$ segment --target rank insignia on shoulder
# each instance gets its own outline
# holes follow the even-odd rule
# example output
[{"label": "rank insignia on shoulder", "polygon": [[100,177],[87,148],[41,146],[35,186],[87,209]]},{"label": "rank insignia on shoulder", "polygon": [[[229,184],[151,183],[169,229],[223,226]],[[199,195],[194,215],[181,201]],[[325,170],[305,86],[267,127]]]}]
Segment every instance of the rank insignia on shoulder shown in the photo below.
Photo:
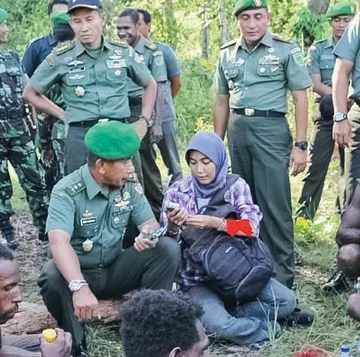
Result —
[{"label": "rank insignia on shoulder", "polygon": [[85,186],[83,182],[81,181],[74,183],[70,185],[66,188],[66,191],[72,196],[73,196],[85,189]]},{"label": "rank insignia on shoulder", "polygon": [[147,47],[152,50],[156,50],[157,49],[157,45],[153,42],[149,42],[146,44],[146,48]]},{"label": "rank insignia on shoulder", "polygon": [[60,55],[66,52],[75,47],[75,41],[70,41],[63,44],[58,45],[60,46],[55,47],[54,51],[56,55]]},{"label": "rank insignia on shoulder", "polygon": [[110,43],[116,46],[124,47],[128,47],[129,46],[127,42],[123,40],[113,40],[115,41],[111,41]]},{"label": "rank insignia on shoulder", "polygon": [[48,66],[52,68],[53,66],[54,68],[55,63],[54,56],[51,54],[47,56],[46,59]]},{"label": "rank insignia on shoulder", "polygon": [[221,49],[224,49],[231,46],[236,44],[238,40],[236,38],[235,40],[231,40],[233,41],[228,42],[221,46]]}]

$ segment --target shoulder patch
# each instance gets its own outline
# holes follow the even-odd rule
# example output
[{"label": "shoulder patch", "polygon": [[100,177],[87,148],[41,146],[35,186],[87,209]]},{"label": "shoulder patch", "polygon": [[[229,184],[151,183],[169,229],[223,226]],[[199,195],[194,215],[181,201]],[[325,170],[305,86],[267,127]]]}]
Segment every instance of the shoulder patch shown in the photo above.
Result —
[{"label": "shoulder patch", "polygon": [[121,47],[127,47],[129,46],[127,42],[123,40],[114,40],[110,42],[110,44]]},{"label": "shoulder patch", "polygon": [[157,56],[163,55],[163,52],[159,50],[159,51],[154,52],[152,55],[156,57]]},{"label": "shoulder patch", "polygon": [[159,47],[153,42],[150,41],[144,46],[152,50],[155,50]]},{"label": "shoulder patch", "polygon": [[73,183],[67,187],[66,186],[66,191],[70,196],[74,196],[85,189],[85,185],[83,181],[80,180],[80,181]]},{"label": "shoulder patch", "polygon": [[278,41],[276,42],[289,43],[290,45],[291,41],[282,39],[276,36],[273,36],[273,40]]},{"label": "shoulder patch", "polygon": [[58,46],[54,48],[54,52],[56,55],[60,55],[66,52],[75,47],[75,41],[71,41],[63,43]]},{"label": "shoulder patch", "polygon": [[228,42],[220,47],[222,48],[220,49],[224,49],[231,46],[236,44],[237,43],[237,39],[233,40],[229,42]]}]

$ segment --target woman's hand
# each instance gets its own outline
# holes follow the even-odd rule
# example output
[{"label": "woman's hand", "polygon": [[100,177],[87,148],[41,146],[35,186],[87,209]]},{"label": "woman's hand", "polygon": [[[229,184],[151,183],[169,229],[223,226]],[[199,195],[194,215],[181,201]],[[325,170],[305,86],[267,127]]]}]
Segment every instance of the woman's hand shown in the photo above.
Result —
[{"label": "woman's hand", "polygon": [[196,215],[192,216],[188,216],[188,217],[185,223],[189,225],[195,226],[199,228],[215,228],[215,229],[219,228],[223,220],[222,218],[212,216],[208,215]]},{"label": "woman's hand", "polygon": [[177,208],[173,209],[167,209],[166,213],[169,223],[168,225],[170,229],[176,229],[181,226],[185,223],[188,217],[188,212],[183,208]]}]

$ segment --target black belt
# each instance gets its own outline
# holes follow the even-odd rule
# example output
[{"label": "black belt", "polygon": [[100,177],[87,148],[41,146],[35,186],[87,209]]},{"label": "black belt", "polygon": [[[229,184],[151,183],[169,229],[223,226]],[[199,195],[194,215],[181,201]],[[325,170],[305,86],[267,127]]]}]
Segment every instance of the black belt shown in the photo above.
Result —
[{"label": "black belt", "polygon": [[273,111],[269,110],[269,111],[256,110],[251,108],[243,108],[241,109],[231,109],[237,114],[242,115],[250,117],[285,117],[286,114],[284,113]]},{"label": "black belt", "polygon": [[[85,120],[87,121],[73,122],[69,123],[69,126],[76,127],[89,128],[93,126],[99,122],[99,120]],[[111,119],[109,120],[114,120],[122,122],[126,122],[128,120],[125,118],[123,119]]]}]

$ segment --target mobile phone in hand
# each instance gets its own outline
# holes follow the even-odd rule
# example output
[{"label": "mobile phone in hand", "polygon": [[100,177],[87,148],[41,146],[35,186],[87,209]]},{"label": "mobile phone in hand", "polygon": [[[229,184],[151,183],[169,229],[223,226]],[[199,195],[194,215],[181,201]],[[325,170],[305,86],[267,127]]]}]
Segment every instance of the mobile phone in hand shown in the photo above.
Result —
[{"label": "mobile phone in hand", "polygon": [[166,209],[170,211],[173,211],[175,209],[180,209],[180,207],[181,207],[179,203],[170,202],[166,205]]},{"label": "mobile phone in hand", "polygon": [[166,230],[166,228],[162,227],[157,230],[151,233],[146,234],[145,233],[144,238],[151,240],[156,240],[154,239],[159,238],[165,234]]}]

